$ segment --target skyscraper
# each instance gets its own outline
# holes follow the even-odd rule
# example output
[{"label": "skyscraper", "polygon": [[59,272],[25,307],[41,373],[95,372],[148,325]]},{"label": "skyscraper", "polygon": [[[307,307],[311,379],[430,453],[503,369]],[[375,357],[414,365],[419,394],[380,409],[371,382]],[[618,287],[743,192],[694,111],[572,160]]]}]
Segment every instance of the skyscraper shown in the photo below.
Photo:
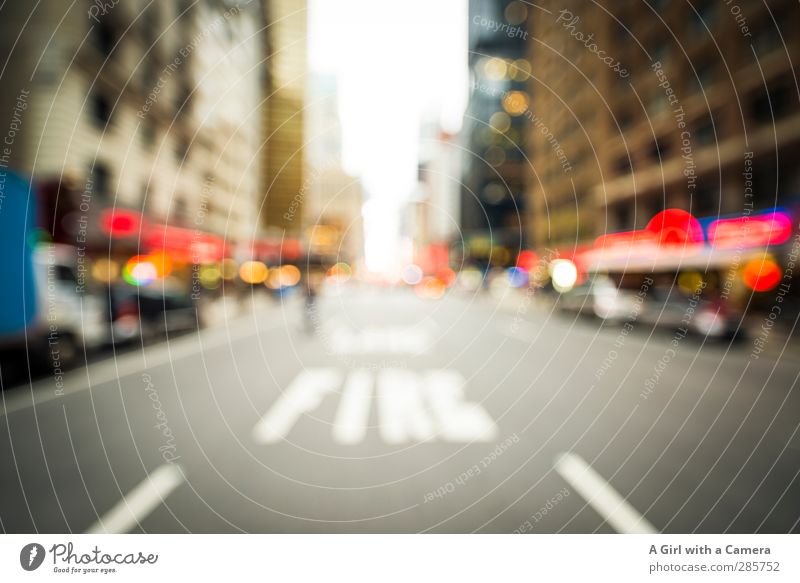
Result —
[{"label": "skyscraper", "polygon": [[528,47],[534,74],[529,84],[535,118],[526,128],[532,161],[528,192],[535,246],[574,246],[591,242],[598,234],[642,228],[659,210],[670,207],[684,209],[699,217],[734,214],[796,202],[800,189],[800,170],[794,162],[800,152],[800,112],[795,81],[800,44],[790,27],[800,16],[797,2],[782,0],[764,4],[703,1],[684,3],[658,1],[617,3],[543,2],[528,18],[532,35]]},{"label": "skyscraper", "polygon": [[525,58],[528,34],[525,28],[529,8],[525,3],[514,0],[471,0],[469,6],[469,63],[471,84],[469,102],[465,113],[461,139],[464,150],[461,201],[461,226],[464,236],[466,256],[481,264],[505,265],[511,262],[524,244],[525,238],[523,224],[526,165],[524,122],[523,115],[528,107],[527,81],[531,68]]},{"label": "skyscraper", "polygon": [[268,77],[265,81],[265,93],[262,105],[264,136],[262,151],[262,179],[261,190],[264,197],[261,214],[265,226],[284,231],[291,237],[302,233],[302,215],[304,203],[302,189],[305,171],[304,140],[305,115],[304,106],[307,66],[307,10],[305,0],[263,0],[268,23],[264,31],[267,52],[266,67]]}]

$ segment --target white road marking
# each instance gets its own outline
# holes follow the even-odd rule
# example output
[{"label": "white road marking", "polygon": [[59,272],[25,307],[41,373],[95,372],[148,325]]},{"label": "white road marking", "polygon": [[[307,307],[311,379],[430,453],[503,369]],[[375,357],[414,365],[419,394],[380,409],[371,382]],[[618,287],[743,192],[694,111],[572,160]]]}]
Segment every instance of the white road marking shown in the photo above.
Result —
[{"label": "white road marking", "polygon": [[334,322],[329,324],[332,351],[337,354],[421,354],[431,349],[433,345],[434,330],[429,326],[394,326],[374,327],[370,326],[355,330]]},{"label": "white road marking", "polygon": [[512,326],[505,330],[503,330],[503,334],[508,337],[514,339],[527,343],[530,343],[537,339],[535,334],[530,330]]},{"label": "white road marking", "polygon": [[338,443],[350,445],[362,442],[366,437],[372,402],[376,403],[379,420],[379,432],[384,441],[393,444],[439,440],[450,442],[489,442],[495,440],[498,432],[496,424],[480,404],[467,401],[464,392],[465,379],[459,372],[447,370],[420,372],[405,369],[385,369],[376,373],[365,369],[352,370],[345,376],[345,371],[332,368],[312,368],[303,370],[292,382],[253,429],[253,437],[256,442],[265,444],[283,441],[301,417],[320,406],[324,397],[335,391],[344,383],[341,398],[332,427],[332,437]]},{"label": "white road marking", "polygon": [[335,369],[331,368],[306,369],[300,373],[283,393],[268,412],[253,429],[253,437],[257,443],[275,443],[283,440],[301,416],[319,406],[324,396],[333,391],[341,384],[343,374]]},{"label": "white road marking", "polygon": [[333,428],[333,436],[336,441],[343,444],[360,443],[364,438],[366,433],[371,402],[373,379],[368,370],[355,370],[348,376]]},{"label": "white road marking", "polygon": [[445,441],[460,442],[480,441],[485,442],[493,441],[497,435],[497,426],[481,405],[465,401],[464,389],[465,379],[460,373],[450,370],[436,370],[429,373],[425,376],[428,401],[439,424],[441,435]]},{"label": "white road marking", "polygon": [[86,534],[120,534],[127,533],[154,510],[175,489],[184,482],[185,478],[181,468],[173,464],[166,464],[161,466],[148,476],[94,524],[87,529]]},{"label": "white road marking", "polygon": [[387,443],[396,444],[411,441],[425,441],[433,438],[435,429],[424,404],[421,384],[418,375],[411,371],[400,369],[388,369],[378,373],[378,386],[380,421],[380,432],[383,438]]},{"label": "white road marking", "polygon": [[629,534],[653,534],[658,532],[655,527],[651,524],[641,515],[593,469],[580,456],[568,452],[557,457],[555,464],[556,471],[601,515],[617,532]]}]

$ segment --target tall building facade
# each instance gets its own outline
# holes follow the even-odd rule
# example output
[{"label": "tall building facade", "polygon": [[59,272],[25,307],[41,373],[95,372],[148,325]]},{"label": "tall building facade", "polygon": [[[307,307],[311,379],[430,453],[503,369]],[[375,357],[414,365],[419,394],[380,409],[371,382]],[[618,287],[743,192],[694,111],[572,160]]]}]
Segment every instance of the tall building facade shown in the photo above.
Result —
[{"label": "tall building facade", "polygon": [[413,261],[427,273],[433,274],[450,264],[450,248],[461,243],[459,225],[461,184],[460,175],[462,153],[457,145],[455,136],[443,130],[438,121],[428,120],[421,125],[419,149],[418,186],[412,198],[405,222],[413,248]]},{"label": "tall building facade", "polygon": [[263,205],[261,215],[263,224],[276,233],[285,231],[288,236],[301,236],[303,229],[302,217],[304,202],[302,191],[306,168],[304,151],[305,129],[305,93],[307,69],[307,8],[305,0],[264,0],[263,4],[268,20],[264,33],[267,52],[265,63],[268,77],[265,81],[266,90],[262,107],[264,134],[264,141],[261,151]]},{"label": "tall building facade", "polygon": [[531,7],[526,3],[515,0],[469,0],[469,41],[470,94],[460,137],[463,150],[460,222],[464,238],[465,256],[480,264],[507,265],[525,244],[526,234],[524,229],[526,166],[525,129],[524,113],[528,108],[530,97],[527,83],[530,71],[526,53],[528,33],[524,27]]},{"label": "tall building facade", "polygon": [[681,208],[699,217],[745,213],[762,208],[794,204],[800,194],[800,169],[795,162],[800,151],[800,111],[796,82],[800,43],[790,27],[800,20],[800,5],[790,0],[778,0],[767,4],[699,0],[690,4],[664,1],[636,2],[543,2],[529,16],[528,26],[533,34],[528,47],[533,73],[529,84],[534,118],[526,128],[532,161],[528,191],[530,229],[535,246],[576,246],[604,233],[642,228],[660,209]]},{"label": "tall building facade", "polygon": [[133,2],[68,4],[47,0],[33,7],[20,2],[3,10],[9,29],[22,31],[19,39],[2,38],[2,53],[7,57],[0,97],[0,111],[9,112],[23,95],[26,102],[13,143],[8,148],[6,165],[29,176],[42,195],[44,220],[55,234],[77,215],[90,222],[105,208],[131,210],[150,222],[202,230],[234,243],[254,236],[259,199],[258,170],[252,155],[261,140],[259,124],[250,118],[258,103],[260,50],[255,38],[261,18],[255,3],[190,2],[164,3]]},{"label": "tall building facade", "polygon": [[355,266],[364,254],[363,220],[362,216],[363,192],[361,181],[345,171],[342,165],[342,131],[339,113],[339,96],[336,76],[317,73],[310,77],[306,122],[306,163],[308,170],[300,192],[303,204],[302,219],[304,240],[307,244],[309,261],[330,265],[339,261]]}]

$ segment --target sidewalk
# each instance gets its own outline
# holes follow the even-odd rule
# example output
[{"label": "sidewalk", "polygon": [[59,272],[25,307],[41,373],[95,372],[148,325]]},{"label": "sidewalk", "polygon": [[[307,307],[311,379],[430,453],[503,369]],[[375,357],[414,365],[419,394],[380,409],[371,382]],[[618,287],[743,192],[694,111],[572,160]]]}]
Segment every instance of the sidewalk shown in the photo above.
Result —
[{"label": "sidewalk", "polygon": [[257,316],[263,316],[271,312],[277,313],[283,309],[294,309],[302,299],[296,294],[280,298],[276,298],[260,293],[241,296],[225,296],[209,301],[203,302],[199,308],[204,327],[211,328],[219,326],[232,321]]}]

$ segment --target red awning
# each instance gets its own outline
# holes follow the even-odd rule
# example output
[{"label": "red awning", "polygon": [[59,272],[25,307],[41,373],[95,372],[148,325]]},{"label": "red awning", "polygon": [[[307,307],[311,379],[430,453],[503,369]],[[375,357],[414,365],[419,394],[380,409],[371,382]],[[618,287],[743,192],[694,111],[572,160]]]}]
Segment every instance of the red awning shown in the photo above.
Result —
[{"label": "red awning", "polygon": [[301,241],[297,239],[280,239],[267,238],[254,240],[243,247],[256,259],[272,262],[283,261],[294,261],[300,258],[303,253],[303,247]]},{"label": "red awning", "polygon": [[224,238],[197,230],[189,229],[160,224],[155,224],[149,226],[143,238],[143,246],[150,252],[162,252],[169,255],[172,259],[189,263],[206,263],[220,261],[225,257],[226,246]]}]

